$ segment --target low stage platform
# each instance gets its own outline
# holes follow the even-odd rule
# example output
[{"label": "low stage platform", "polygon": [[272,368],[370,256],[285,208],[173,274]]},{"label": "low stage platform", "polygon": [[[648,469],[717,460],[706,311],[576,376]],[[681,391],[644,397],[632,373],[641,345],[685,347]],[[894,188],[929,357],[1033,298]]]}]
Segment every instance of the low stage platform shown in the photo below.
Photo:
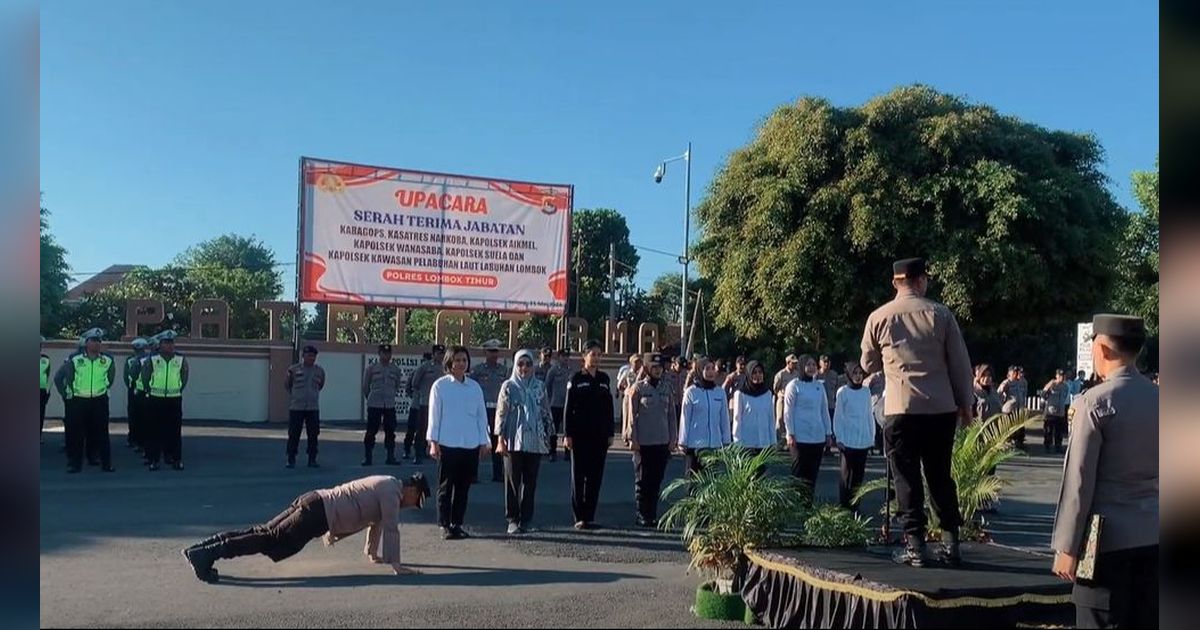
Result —
[{"label": "low stage platform", "polygon": [[1050,573],[1052,558],[994,545],[966,543],[962,544],[963,564],[959,569],[931,563],[919,569],[893,563],[890,556],[897,547],[765,549],[748,553],[749,563],[734,582],[748,606],[766,626],[774,628],[937,628],[946,627],[985,628],[1052,625],[1069,626],[1075,621],[1070,586]]}]

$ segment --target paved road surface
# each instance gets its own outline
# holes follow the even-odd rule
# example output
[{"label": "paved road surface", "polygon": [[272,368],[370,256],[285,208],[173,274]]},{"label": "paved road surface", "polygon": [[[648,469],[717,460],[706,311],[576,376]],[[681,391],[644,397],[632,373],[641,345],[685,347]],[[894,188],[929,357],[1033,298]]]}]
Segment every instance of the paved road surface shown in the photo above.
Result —
[{"label": "paved road surface", "polygon": [[[220,585],[198,583],[178,549],[214,532],[267,520],[301,493],[368,474],[412,472],[415,466],[361,468],[361,433],[346,429],[322,429],[322,469],[283,469],[284,430],[259,426],[208,426],[185,428],[185,471],[146,471],[124,444],[123,425],[113,424],[116,474],[104,474],[92,466],[79,475],[66,475],[58,425],[51,423],[41,454],[41,613],[43,626],[322,627],[397,626],[480,627],[723,627],[696,619],[689,610],[699,577],[686,574],[687,558],[675,534],[633,529],[632,468],[628,452],[616,450],[610,454],[599,518],[609,528],[581,534],[570,528],[567,464],[544,462],[538,494],[537,531],[515,541],[504,534],[501,484],[482,483],[473,487],[466,525],[477,537],[454,543],[440,539],[433,506],[402,513],[401,541],[404,560],[426,574],[398,577],[363,558],[361,534],[327,549],[316,540],[296,556],[277,565],[260,556],[220,561]],[[1029,457],[1001,472],[1019,480],[992,525],[1002,543],[1039,548],[1047,546],[1060,464],[1056,458]],[[823,468],[819,495],[836,497],[836,459],[830,457]],[[867,476],[882,474],[880,458],[873,458]],[[681,474],[682,461],[675,459],[667,478]],[[431,477],[437,476],[433,463],[418,467]]]}]

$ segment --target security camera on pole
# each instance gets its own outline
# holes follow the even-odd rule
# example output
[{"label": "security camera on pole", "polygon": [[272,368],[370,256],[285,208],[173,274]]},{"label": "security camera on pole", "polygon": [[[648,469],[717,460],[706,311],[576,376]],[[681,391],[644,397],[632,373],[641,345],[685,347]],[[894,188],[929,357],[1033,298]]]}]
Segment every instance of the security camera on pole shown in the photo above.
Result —
[{"label": "security camera on pole", "polygon": [[686,162],[685,175],[685,201],[684,212],[685,216],[683,254],[679,260],[683,266],[681,296],[680,321],[680,355],[684,356],[686,349],[691,347],[690,339],[688,335],[686,310],[687,304],[688,282],[688,275],[690,259],[689,254],[690,218],[690,171],[692,146],[689,141],[685,154],[669,158],[661,162],[654,172],[654,182],[660,184],[665,174],[667,164],[674,161],[682,160]]}]

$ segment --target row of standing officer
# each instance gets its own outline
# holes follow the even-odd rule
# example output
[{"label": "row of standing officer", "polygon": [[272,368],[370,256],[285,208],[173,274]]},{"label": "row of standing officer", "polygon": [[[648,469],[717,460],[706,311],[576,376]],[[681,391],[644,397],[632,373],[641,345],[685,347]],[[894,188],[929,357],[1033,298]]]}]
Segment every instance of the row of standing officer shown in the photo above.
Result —
[{"label": "row of standing officer", "polygon": [[[182,394],[187,383],[189,370],[186,358],[174,350],[175,332],[167,330],[148,340],[138,338],[133,341],[134,355],[124,364],[123,383],[127,390],[127,415],[130,422],[129,445],[144,451],[150,470],[157,470],[160,455],[165,455],[168,464],[178,470],[183,470],[181,437],[182,417]],[[103,351],[103,331],[94,327],[83,334],[79,350],[67,357],[53,377],[53,382],[64,402],[64,434],[69,473],[80,473],[85,453],[90,465],[99,465],[104,472],[114,472],[109,431],[109,392],[116,380],[116,362],[112,355]],[[49,358],[43,354],[40,361],[43,423],[45,405],[49,398]],[[155,353],[146,352],[151,345],[155,345]]]}]

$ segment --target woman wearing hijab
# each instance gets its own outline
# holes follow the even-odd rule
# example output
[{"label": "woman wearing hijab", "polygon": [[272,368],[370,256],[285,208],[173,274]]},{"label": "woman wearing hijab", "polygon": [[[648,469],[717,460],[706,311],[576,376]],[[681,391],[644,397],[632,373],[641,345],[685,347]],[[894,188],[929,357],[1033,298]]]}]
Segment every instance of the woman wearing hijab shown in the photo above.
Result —
[{"label": "woman wearing hijab", "polygon": [[671,386],[663,377],[662,356],[655,353],[644,367],[637,381],[628,389],[624,401],[625,409],[622,436],[632,452],[635,476],[636,525],[643,527],[656,527],[658,500],[664,475],[672,452],[676,448],[678,424],[674,420],[674,404]]},{"label": "woman wearing hijab", "polygon": [[834,436],[841,458],[841,475],[839,487],[839,504],[846,509],[857,510],[850,500],[863,482],[868,452],[874,443],[876,426],[873,415],[870,389],[863,386],[864,374],[860,364],[848,364],[846,371],[848,382],[837,390],[835,397],[835,411],[833,420]]},{"label": "woman wearing hijab", "polygon": [[719,448],[729,444],[731,440],[728,403],[723,389],[716,382],[717,371],[712,359],[702,358],[697,361],[699,379],[686,390],[682,399],[679,435],[679,443],[684,449],[686,465],[689,475],[701,471],[700,455],[707,450]]},{"label": "woman wearing hijab", "polygon": [[503,456],[506,491],[505,498],[505,513],[508,524],[507,533],[511,535],[525,533],[531,525],[540,460],[549,450],[549,441],[554,434],[552,416],[546,388],[543,382],[535,377],[535,354],[529,350],[522,350],[516,353],[512,376],[502,384],[498,397],[496,417],[497,454]]},{"label": "woman wearing hijab", "polygon": [[817,363],[812,356],[805,355],[800,358],[801,375],[788,384],[784,396],[784,417],[788,447],[791,454],[791,471],[793,476],[802,480],[815,493],[817,479],[826,445],[832,445],[832,429],[826,392],[823,383],[814,379],[818,371]]},{"label": "woman wearing hijab", "polygon": [[774,397],[770,384],[766,382],[763,366],[757,361],[750,361],[746,366],[746,375],[733,394],[733,442],[757,454],[763,449],[775,447],[777,438],[774,414]]}]

